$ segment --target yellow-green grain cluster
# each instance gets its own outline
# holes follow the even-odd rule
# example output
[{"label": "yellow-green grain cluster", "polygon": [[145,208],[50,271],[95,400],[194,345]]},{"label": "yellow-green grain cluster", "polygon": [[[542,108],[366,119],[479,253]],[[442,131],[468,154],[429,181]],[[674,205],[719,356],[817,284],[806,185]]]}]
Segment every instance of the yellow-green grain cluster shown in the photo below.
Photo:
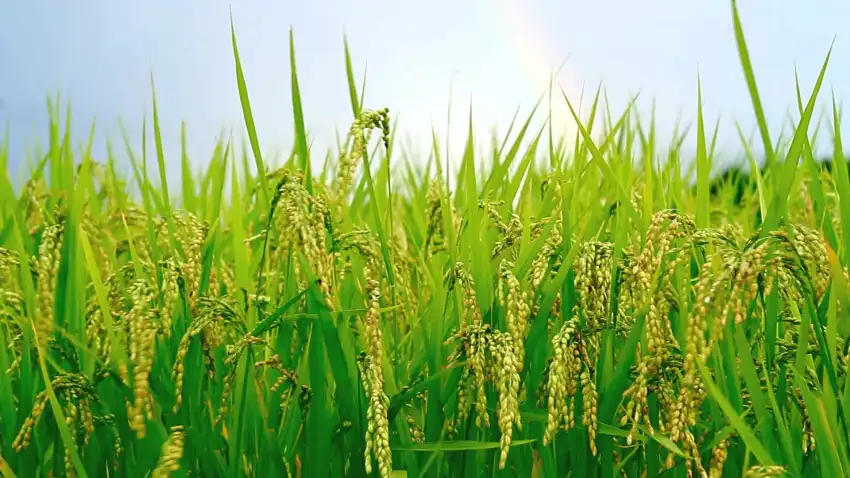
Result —
[{"label": "yellow-green grain cluster", "polygon": [[[296,139],[291,153],[277,162],[264,157],[251,120],[244,148],[234,139],[222,138],[203,167],[163,147],[159,120],[153,122],[154,149],[108,148],[105,161],[95,161],[89,148],[79,152],[59,119],[51,117],[49,149],[20,185],[5,174],[0,189],[0,473],[12,476],[382,476],[687,476],[692,478],[850,475],[850,181],[837,135],[833,163],[818,163],[804,127],[789,146],[777,147],[763,168],[719,179],[707,173],[718,159],[699,120],[696,158],[678,141],[663,153],[654,127],[630,112],[614,118],[597,100],[592,113],[607,116],[572,138],[558,138],[553,129],[532,126],[539,112],[495,141],[484,156],[472,127],[462,156],[454,155],[436,135],[424,158],[396,145],[389,109],[363,110],[349,56],[346,65],[354,118],[345,140],[320,168],[305,125],[298,86],[292,88]],[[240,99],[250,120],[249,96],[239,66]],[[166,171],[152,171],[173,163],[182,167],[178,182]],[[18,161],[0,141],[0,164]],[[832,130],[841,131],[836,109]]]}]

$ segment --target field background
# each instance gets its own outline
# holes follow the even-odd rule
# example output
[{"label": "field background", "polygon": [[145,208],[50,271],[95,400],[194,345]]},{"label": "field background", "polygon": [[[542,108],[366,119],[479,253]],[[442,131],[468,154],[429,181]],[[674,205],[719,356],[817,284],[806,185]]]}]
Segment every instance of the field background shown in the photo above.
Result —
[{"label": "field background", "polygon": [[[771,136],[739,17],[734,9],[734,36],[764,154],[754,153],[741,133],[745,173],[714,177],[717,133],[699,105],[692,126],[695,155],[685,152],[686,125],[662,145],[654,118],[642,118],[631,108],[612,112],[601,89],[586,96],[586,115],[554,84],[528,116],[515,116],[504,136],[479,138],[470,113],[461,161],[452,166],[435,134],[426,164],[398,158],[393,111],[368,109],[346,45],[345,68],[353,124],[337,149],[320,158],[308,141],[292,32],[289,49],[295,142],[282,165],[264,160],[235,33],[231,36],[238,91],[248,142],[222,138],[199,175],[183,153],[179,182],[168,181],[155,88],[152,120],[144,122],[138,150],[127,135],[108,145],[104,158],[92,155],[93,140],[79,147],[71,141],[72,110],[49,101],[50,135],[21,186],[7,173],[0,186],[0,326],[6,346],[0,350],[0,471],[5,476],[844,476],[850,472],[848,345],[850,222],[850,177],[842,143],[840,106],[834,99],[823,117],[815,114],[831,49],[809,90],[796,85],[797,108],[790,134]],[[579,127],[575,137],[560,137],[546,119],[555,104],[565,106]],[[9,172],[9,135],[0,146],[0,164]],[[117,164],[118,150],[131,159],[128,173]],[[827,162],[811,145],[829,143]]]}]

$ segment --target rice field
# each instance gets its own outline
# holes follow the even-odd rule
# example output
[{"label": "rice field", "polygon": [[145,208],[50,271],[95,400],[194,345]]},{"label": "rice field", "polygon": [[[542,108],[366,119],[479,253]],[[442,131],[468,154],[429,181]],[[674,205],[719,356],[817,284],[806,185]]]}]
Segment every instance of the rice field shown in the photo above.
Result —
[{"label": "rice field", "polygon": [[[574,139],[558,137],[548,124],[531,126],[546,111],[546,97],[481,156],[470,124],[465,153],[449,166],[437,137],[430,157],[410,161],[396,150],[393,121],[387,109],[364,109],[346,44],[346,69],[353,121],[346,140],[321,170],[313,169],[298,87],[294,45],[290,47],[296,140],[288,160],[276,166],[262,158],[234,33],[233,52],[249,145],[222,139],[198,175],[184,154],[180,182],[168,184],[160,130],[156,113],[145,134],[154,136],[155,152],[125,142],[100,159],[71,147],[69,118],[51,103],[49,146],[20,187],[5,173],[0,184],[0,361],[0,472],[5,477],[266,477],[631,476],[638,477],[837,477],[850,475],[850,275],[850,177],[843,150],[838,106],[833,106],[820,129],[814,109],[829,56],[812,91],[800,91],[798,123],[785,139],[769,135],[740,21],[734,14],[739,56],[749,86],[764,159],[742,142],[749,174],[715,178],[714,132],[706,127],[700,108],[694,121],[695,157],[684,154],[684,131],[669,145],[659,144],[655,127],[630,109],[614,114],[596,96]],[[833,156],[828,168],[814,156],[812,143],[832,131]],[[9,165],[8,137],[0,147],[3,170]],[[555,88],[548,101],[567,101]]]}]

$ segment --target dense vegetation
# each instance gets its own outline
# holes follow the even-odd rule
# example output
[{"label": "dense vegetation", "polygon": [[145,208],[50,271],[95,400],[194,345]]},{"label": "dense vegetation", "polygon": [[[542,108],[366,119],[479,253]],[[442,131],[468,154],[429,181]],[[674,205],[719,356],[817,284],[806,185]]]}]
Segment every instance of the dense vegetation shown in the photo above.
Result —
[{"label": "dense vegetation", "polygon": [[[362,109],[347,48],[345,65],[354,120],[345,145],[321,171],[312,170],[296,74],[294,47],[290,48],[296,141],[290,159],[277,168],[262,160],[234,35],[233,49],[250,148],[222,139],[199,176],[183,154],[181,183],[168,185],[154,97],[154,155],[125,143],[131,174],[125,178],[115,156],[96,162],[89,147],[78,155],[70,143],[70,122],[52,105],[49,147],[19,191],[4,174],[0,188],[0,327],[5,346],[0,349],[0,472],[5,476],[597,476],[846,476],[850,471],[850,326],[850,277],[850,179],[842,150],[838,111],[831,111],[835,162],[827,169],[813,157],[810,132],[814,107],[828,59],[810,96],[800,95],[799,122],[789,141],[774,143],[766,127],[741,28],[735,13],[739,51],[766,153],[761,169],[747,147],[748,175],[711,183],[714,149],[699,109],[695,124],[696,158],[683,157],[679,137],[664,151],[653,126],[629,111],[607,115],[598,95],[573,142],[532,126],[541,106],[513,125],[488,156],[478,158],[471,128],[459,167],[450,171],[436,138],[428,162],[399,160],[388,111]],[[5,141],[0,149],[3,170],[10,162]]]}]

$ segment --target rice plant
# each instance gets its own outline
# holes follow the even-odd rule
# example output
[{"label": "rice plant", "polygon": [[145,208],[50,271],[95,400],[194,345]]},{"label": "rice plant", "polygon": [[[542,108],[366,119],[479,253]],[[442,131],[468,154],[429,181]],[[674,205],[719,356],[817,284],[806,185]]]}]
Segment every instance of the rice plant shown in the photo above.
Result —
[{"label": "rice plant", "polygon": [[[294,45],[290,47],[296,140],[289,159],[276,167],[262,157],[234,32],[233,53],[250,149],[223,138],[198,176],[184,156],[179,191],[169,189],[154,94],[153,156],[125,141],[130,174],[124,175],[119,157],[92,158],[91,142],[81,155],[70,146],[69,120],[51,103],[49,147],[20,188],[5,174],[0,185],[0,329],[0,472],[5,476],[224,476],[395,476],[563,476],[834,477],[850,475],[850,309],[850,184],[837,105],[831,111],[833,154],[828,168],[814,158],[812,120],[828,57],[809,96],[798,89],[799,121],[788,144],[777,148],[767,128],[741,25],[733,4],[736,40],[765,151],[763,168],[745,143],[749,173],[712,183],[715,153],[700,107],[696,120],[696,157],[686,157],[678,140],[661,156],[655,128],[629,109],[613,117],[597,95],[570,148],[548,128],[531,129],[537,108],[507,133],[482,162],[471,127],[460,164],[449,170],[435,138],[432,156],[417,162],[398,159],[389,109],[363,109],[346,45],[346,68],[353,118],[347,140],[324,169],[313,171],[298,87]],[[9,165],[6,142],[2,142],[0,164]]]}]

